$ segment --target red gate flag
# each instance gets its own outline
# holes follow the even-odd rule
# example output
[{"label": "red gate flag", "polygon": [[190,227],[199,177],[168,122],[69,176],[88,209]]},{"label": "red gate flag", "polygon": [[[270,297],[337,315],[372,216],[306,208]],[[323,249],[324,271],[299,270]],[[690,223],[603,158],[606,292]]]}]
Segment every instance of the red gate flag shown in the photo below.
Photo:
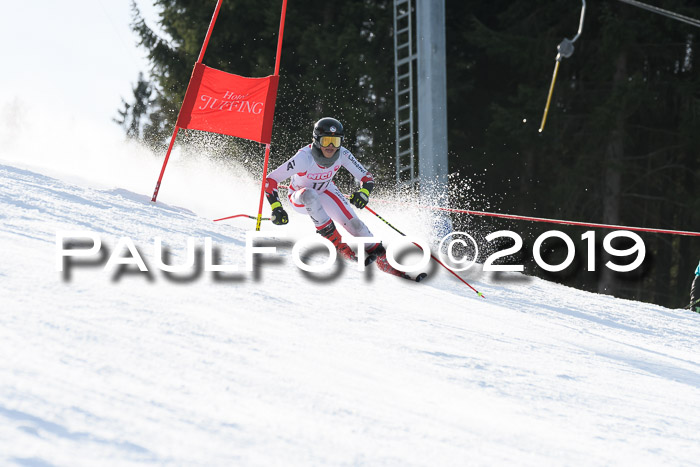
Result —
[{"label": "red gate flag", "polygon": [[263,78],[248,78],[223,72],[203,65],[202,61],[214,27],[223,0],[218,0],[186,92],[151,201],[155,203],[157,198],[165,170],[176,138],[180,128],[208,131],[242,138],[264,143],[266,147],[256,230],[260,230],[265,181],[269,158],[273,118],[279,80],[280,61],[287,0],[282,0],[282,8],[276,54],[274,75]]},{"label": "red gate flag", "polygon": [[266,144],[270,143],[279,76],[275,75],[262,78],[252,78],[231,74],[205,66],[201,63],[196,63],[192,76],[176,125],[184,129],[194,129],[223,134],[251,140]]}]

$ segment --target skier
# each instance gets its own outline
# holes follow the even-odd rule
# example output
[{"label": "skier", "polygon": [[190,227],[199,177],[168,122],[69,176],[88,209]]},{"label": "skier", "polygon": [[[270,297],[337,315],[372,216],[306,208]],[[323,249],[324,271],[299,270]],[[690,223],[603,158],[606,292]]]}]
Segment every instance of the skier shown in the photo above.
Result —
[{"label": "skier", "polygon": [[[288,215],[281,204],[277,190],[279,183],[291,177],[288,193],[288,199],[295,211],[309,215],[319,234],[331,241],[341,256],[350,260],[357,260],[356,255],[348,245],[342,242],[342,238],[336,227],[336,222],[354,237],[373,237],[367,225],[357,216],[353,208],[363,209],[367,204],[374,185],[373,177],[352,154],[348,149],[342,146],[344,135],[343,125],[335,118],[325,117],[317,121],[314,126],[312,143],[298,150],[293,157],[268,174],[265,185],[266,196],[272,209],[271,220],[276,225],[288,224]],[[366,245],[367,265],[374,260],[382,271],[406,278],[410,277],[392,267],[386,259],[386,251],[380,241]],[[333,179],[340,167],[345,167],[361,184],[361,188],[353,193],[348,201],[334,183]]]},{"label": "skier", "polygon": [[693,311],[700,312],[700,261],[695,271],[695,276],[691,286],[690,299],[690,303],[688,307]]}]

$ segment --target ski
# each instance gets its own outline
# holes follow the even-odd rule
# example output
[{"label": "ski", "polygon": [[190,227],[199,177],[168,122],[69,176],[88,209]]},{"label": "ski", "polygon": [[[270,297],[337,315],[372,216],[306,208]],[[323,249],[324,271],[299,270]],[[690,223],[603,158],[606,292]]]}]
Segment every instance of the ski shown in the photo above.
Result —
[{"label": "ski", "polygon": [[[367,254],[364,261],[365,266],[369,266],[374,262],[380,271],[408,280],[416,282],[420,282],[427,277],[427,273],[422,273],[415,275],[411,275],[398,270],[391,266],[386,258],[386,253],[383,247],[379,246],[382,248]],[[352,249],[346,243],[339,243],[337,247],[338,254],[344,259],[351,262],[357,262],[358,258]]]},{"label": "ski", "polygon": [[398,277],[416,282],[420,282],[427,277],[427,273],[421,273],[414,276],[398,270],[389,264],[385,252],[381,252],[375,257],[374,261],[378,269],[384,272]]},{"label": "ski", "polygon": [[401,277],[405,279],[417,282],[420,282],[426,278],[427,278],[427,273],[421,273],[415,276],[412,276],[408,274],[405,274]]},{"label": "ski", "polygon": [[[373,252],[371,253],[367,253],[364,262],[366,267],[374,263],[380,271],[392,275],[415,282],[420,282],[429,276],[427,273],[420,273],[416,275],[408,274],[392,267],[386,258],[385,252],[381,252],[378,254]],[[346,243],[340,243],[337,249],[337,253],[340,258],[351,263],[357,263],[358,259],[353,250]],[[305,262],[308,261],[311,257],[305,255],[300,258]]]}]

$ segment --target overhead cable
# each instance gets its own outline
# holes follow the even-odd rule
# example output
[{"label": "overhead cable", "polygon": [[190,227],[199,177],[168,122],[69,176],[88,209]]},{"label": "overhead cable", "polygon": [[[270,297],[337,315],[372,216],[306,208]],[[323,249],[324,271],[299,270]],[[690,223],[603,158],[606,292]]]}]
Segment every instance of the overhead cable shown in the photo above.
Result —
[{"label": "overhead cable", "polygon": [[618,0],[620,1],[646,10],[652,12],[698,27],[700,27],[700,20],[699,20],[657,7],[650,5],[634,0]]}]

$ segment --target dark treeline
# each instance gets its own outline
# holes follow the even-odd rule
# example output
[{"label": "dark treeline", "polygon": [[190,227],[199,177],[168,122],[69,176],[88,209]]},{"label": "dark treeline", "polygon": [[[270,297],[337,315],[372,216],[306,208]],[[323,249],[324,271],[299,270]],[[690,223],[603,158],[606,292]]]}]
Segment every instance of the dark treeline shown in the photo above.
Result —
[{"label": "dark treeline", "polygon": [[[700,74],[698,28],[613,0],[588,1],[584,28],[572,57],[562,60],[545,131],[538,132],[554,66],[558,43],[574,36],[578,27],[581,4],[574,0],[446,0],[447,36],[448,136],[451,178],[452,207],[601,223],[697,231],[700,227]],[[365,0],[330,2],[289,1],[270,163],[281,162],[310,140],[311,124],[324,115],[340,118],[350,130],[346,143],[387,187],[394,181],[393,1]],[[216,1],[155,0],[161,11],[159,27],[168,35],[161,38],[145,25],[135,7],[134,29],[150,55],[152,69],[139,80],[131,100],[119,113],[126,133],[164,151]],[[578,287],[676,307],[687,304],[692,273],[700,255],[699,238],[643,233],[648,259],[635,273],[617,276],[601,272],[606,258],[599,254],[596,272],[584,272],[587,245],[580,236],[589,229],[556,227],[569,235],[580,250],[574,265],[558,275],[548,275],[533,264],[531,250],[535,237],[555,226],[463,216],[453,218],[455,226],[481,236],[503,228],[522,234],[526,247],[511,260],[525,263],[526,271]],[[224,0],[204,62],[209,66],[247,77],[273,74],[281,1]],[[700,6],[688,0],[655,0],[655,6],[700,19]],[[230,154],[261,150],[258,145],[230,139],[220,142]],[[564,247],[553,241],[545,243],[542,254],[555,264]],[[609,231],[596,229],[597,253]],[[183,139],[198,140],[188,132]]]}]

